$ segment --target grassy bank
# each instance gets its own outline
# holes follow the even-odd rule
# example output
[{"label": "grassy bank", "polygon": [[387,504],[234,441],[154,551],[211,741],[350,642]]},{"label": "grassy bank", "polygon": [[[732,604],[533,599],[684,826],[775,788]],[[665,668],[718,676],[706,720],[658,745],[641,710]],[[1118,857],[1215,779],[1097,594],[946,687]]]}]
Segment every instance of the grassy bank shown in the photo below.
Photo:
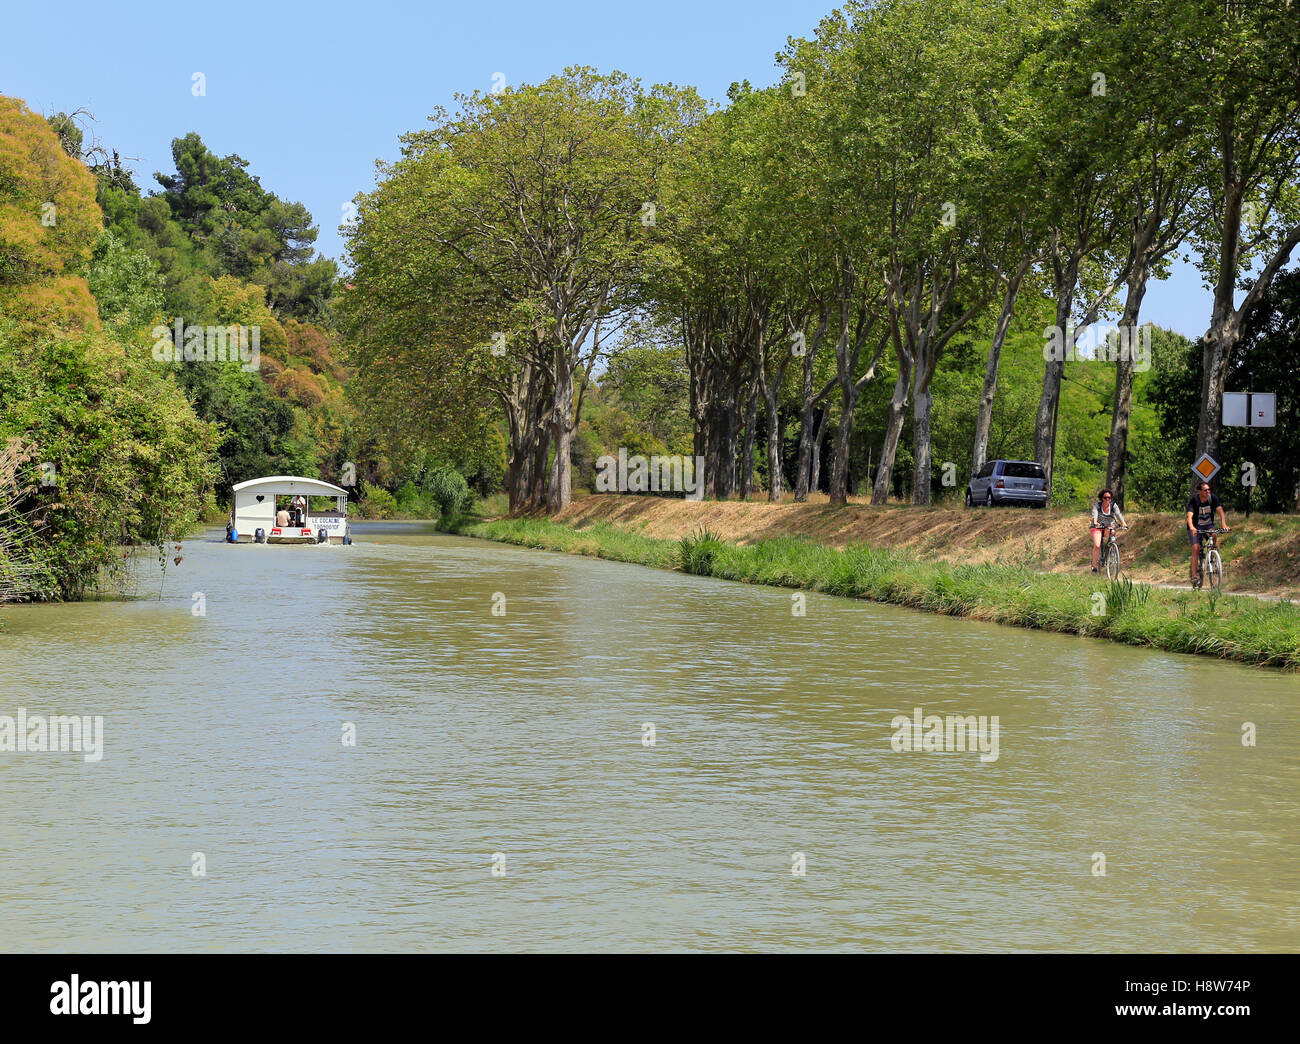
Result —
[{"label": "grassy bank", "polygon": [[[1090,543],[1087,514],[1066,509],[967,509],[945,505],[925,507],[897,504],[877,506],[857,500],[842,506],[830,506],[823,495],[804,504],[725,501],[690,502],[680,499],[612,494],[579,497],[555,520],[582,530],[600,521],[651,537],[675,541],[705,526],[723,539],[744,545],[784,537],[804,538],[836,550],[863,543],[873,548],[903,551],[925,561],[945,561],[954,565],[977,564],[1027,565],[1036,572],[1089,576]],[[1232,532],[1222,539],[1227,593],[1250,592],[1300,600],[1300,515],[1252,515],[1250,519],[1229,515]],[[1184,518],[1180,513],[1143,513],[1129,512],[1130,529],[1120,536],[1125,575],[1137,581],[1186,587],[1190,561]],[[482,515],[506,514],[504,508]]]},{"label": "grassy bank", "polygon": [[1157,589],[1123,580],[1111,584],[1093,577],[1038,573],[1028,566],[992,563],[963,565],[923,560],[910,552],[854,544],[838,549],[798,537],[780,537],[739,546],[702,530],[679,540],[659,539],[600,523],[580,530],[546,519],[460,520],[444,527],[453,532],[522,546],[579,554],[736,581],[816,591],[1012,625],[1101,638],[1168,651],[1208,655],[1260,666],[1300,670],[1300,608],[1293,603]]}]

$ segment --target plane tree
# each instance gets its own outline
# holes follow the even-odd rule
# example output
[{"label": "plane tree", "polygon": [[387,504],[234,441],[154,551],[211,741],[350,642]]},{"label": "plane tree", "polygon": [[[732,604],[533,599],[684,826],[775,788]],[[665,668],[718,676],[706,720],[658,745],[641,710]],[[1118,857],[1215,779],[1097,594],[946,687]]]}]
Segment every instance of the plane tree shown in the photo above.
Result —
[{"label": "plane tree", "polygon": [[1261,0],[1251,3],[1210,0],[1169,0],[1159,5],[1159,15],[1170,24],[1177,24],[1196,60],[1187,63],[1188,80],[1184,94],[1203,140],[1197,172],[1203,207],[1193,233],[1199,268],[1214,292],[1210,321],[1202,340],[1202,390],[1195,454],[1218,454],[1222,422],[1222,397],[1233,356],[1241,343],[1246,320],[1300,243],[1300,19],[1289,0]]}]

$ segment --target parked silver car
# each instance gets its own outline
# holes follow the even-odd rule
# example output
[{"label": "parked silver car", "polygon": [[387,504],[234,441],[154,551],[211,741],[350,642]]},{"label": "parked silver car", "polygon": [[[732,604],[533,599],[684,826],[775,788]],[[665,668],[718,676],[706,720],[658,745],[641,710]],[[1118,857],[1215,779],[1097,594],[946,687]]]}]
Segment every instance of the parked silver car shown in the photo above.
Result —
[{"label": "parked silver car", "polygon": [[1039,508],[1045,507],[1048,499],[1047,483],[1043,466],[1035,461],[989,460],[970,481],[965,494],[966,507],[981,505],[991,507],[998,504],[1026,504]]}]

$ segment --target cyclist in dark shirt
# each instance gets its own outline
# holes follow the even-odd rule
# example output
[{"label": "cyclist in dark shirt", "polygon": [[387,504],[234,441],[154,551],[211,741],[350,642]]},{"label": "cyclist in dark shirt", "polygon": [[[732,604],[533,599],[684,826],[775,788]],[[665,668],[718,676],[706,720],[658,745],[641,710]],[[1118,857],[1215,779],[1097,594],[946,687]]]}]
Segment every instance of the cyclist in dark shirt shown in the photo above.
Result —
[{"label": "cyclist in dark shirt", "polygon": [[1221,527],[1225,532],[1229,529],[1223,507],[1218,497],[1211,492],[1208,482],[1202,481],[1188,503],[1186,511],[1186,521],[1191,549],[1191,564],[1190,568],[1191,580],[1194,587],[1199,587],[1201,583],[1200,568],[1200,547],[1202,536],[1215,528],[1214,515],[1217,510]]}]

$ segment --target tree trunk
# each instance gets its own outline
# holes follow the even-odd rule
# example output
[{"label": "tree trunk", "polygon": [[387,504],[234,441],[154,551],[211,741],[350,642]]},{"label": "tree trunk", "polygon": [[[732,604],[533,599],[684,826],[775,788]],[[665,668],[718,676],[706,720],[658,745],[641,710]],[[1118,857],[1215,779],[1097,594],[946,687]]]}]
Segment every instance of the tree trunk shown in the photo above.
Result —
[{"label": "tree trunk", "polygon": [[829,421],[829,408],[823,406],[818,412],[819,419],[816,425],[812,443],[812,449],[810,465],[810,492],[815,492],[819,490],[822,455],[822,446],[824,441],[826,427]]},{"label": "tree trunk", "polygon": [[1108,443],[1108,453],[1105,486],[1112,491],[1114,503],[1121,508],[1125,508],[1127,439],[1131,412],[1133,377],[1134,370],[1132,360],[1120,357],[1116,362],[1116,378],[1112,409],[1112,425]]},{"label": "tree trunk", "polygon": [[546,409],[552,398],[549,380],[542,369],[526,359],[502,393],[509,429],[509,438],[506,488],[512,514],[528,512],[540,507],[544,504],[546,467],[550,441]]},{"label": "tree trunk", "polygon": [[1196,448],[1196,460],[1204,453],[1218,460],[1222,417],[1222,400],[1230,358],[1240,334],[1230,319],[1225,322],[1215,322],[1204,339],[1202,363],[1203,371],[1201,416],[1199,421]]},{"label": "tree trunk", "polygon": [[828,313],[822,312],[816,332],[810,342],[806,344],[801,383],[800,414],[801,428],[797,454],[798,458],[794,500],[798,502],[807,501],[810,485],[815,488],[816,482],[812,475],[813,443],[815,439],[814,420],[816,397],[813,384],[815,359],[826,331],[829,320]]},{"label": "tree trunk", "polygon": [[1195,453],[1197,458],[1206,453],[1217,460],[1222,418],[1222,397],[1230,355],[1241,335],[1234,304],[1241,245],[1241,218],[1243,187],[1237,178],[1236,158],[1231,146],[1232,138],[1230,123],[1219,127],[1223,144],[1223,217],[1218,256],[1219,271],[1215,287],[1211,324],[1203,339],[1203,361],[1202,406],[1199,421]]},{"label": "tree trunk", "polygon": [[834,504],[846,504],[849,456],[851,451],[853,410],[860,390],[851,384],[848,389],[842,389],[842,406],[840,419],[836,435],[829,490],[830,502]]},{"label": "tree trunk", "polygon": [[729,498],[737,490],[737,448],[739,419],[739,412],[734,403],[729,403],[725,413],[723,447],[721,458],[722,468],[721,472],[724,482],[721,496]]},{"label": "tree trunk", "polygon": [[779,388],[765,393],[768,433],[768,454],[769,466],[768,501],[779,504],[783,494],[781,429],[777,399]]},{"label": "tree trunk", "polygon": [[725,497],[722,469],[723,437],[719,429],[720,419],[716,411],[711,413],[707,421],[707,436],[705,460],[706,492],[715,499]]},{"label": "tree trunk", "polygon": [[1139,264],[1130,281],[1123,315],[1120,326],[1121,332],[1126,331],[1129,339],[1128,351],[1119,353],[1116,363],[1116,378],[1112,409],[1112,422],[1108,445],[1106,486],[1111,489],[1115,503],[1123,509],[1125,496],[1127,440],[1131,415],[1134,368],[1133,352],[1140,334],[1138,319],[1149,276],[1149,267]]},{"label": "tree trunk", "polygon": [[1040,400],[1035,419],[1035,459],[1043,466],[1050,491],[1051,487],[1055,437],[1055,422],[1064,367],[1064,356],[1068,348],[1066,341],[1069,332],[1074,293],[1077,280],[1079,259],[1072,253],[1055,285],[1056,302],[1056,330],[1061,340],[1061,357],[1047,359]]},{"label": "tree trunk", "polygon": [[[914,456],[913,489],[913,505],[929,505],[931,501],[931,413],[932,397],[928,380],[923,387],[914,390],[912,440]],[[917,366],[917,374],[921,373],[921,368]]]},{"label": "tree trunk", "polygon": [[513,409],[507,408],[507,419],[509,430],[508,458],[504,484],[509,498],[509,511],[512,515],[520,511],[526,499],[528,484],[528,466],[531,461],[531,446],[526,444],[524,431]]},{"label": "tree trunk", "polygon": [[547,493],[547,508],[550,513],[558,513],[571,503],[571,444],[575,426],[573,415],[574,398],[573,371],[566,344],[557,345],[553,355],[554,389],[551,434],[555,452],[551,463],[549,487]]},{"label": "tree trunk", "polygon": [[713,473],[709,464],[712,453],[712,442],[709,436],[708,421],[703,419],[696,419],[693,439],[693,454],[697,460],[703,461],[703,472],[696,476],[696,481],[703,484],[702,488],[705,494],[709,493],[710,487],[709,482]]},{"label": "tree trunk", "polygon": [[746,405],[745,428],[741,458],[740,495],[742,500],[747,501],[752,497],[754,485],[754,465],[757,415],[758,411],[758,389],[756,383],[751,391]]},{"label": "tree trunk", "polygon": [[707,483],[706,487],[713,497],[726,500],[736,489],[736,448],[739,413],[734,397],[725,394],[726,388],[714,388],[708,427],[708,451],[705,456]]},{"label": "tree trunk", "polygon": [[543,428],[533,438],[533,456],[528,475],[528,489],[523,507],[527,511],[541,510],[546,505],[546,488],[548,457],[550,450],[550,434]]},{"label": "tree trunk", "polygon": [[886,505],[889,496],[894,462],[905,417],[912,366],[910,358],[900,352],[899,361],[900,367],[890,404],[887,424],[871,502],[875,505]]},{"label": "tree trunk", "polygon": [[693,454],[696,459],[704,461],[703,473],[695,476],[695,482],[702,483],[702,491],[708,495],[714,473],[709,464],[713,453],[710,428],[711,422],[710,398],[712,366],[709,353],[702,337],[691,322],[682,320],[682,336],[689,377],[689,408],[693,429]]},{"label": "tree trunk", "polygon": [[779,407],[779,399],[785,373],[791,357],[787,352],[783,352],[773,380],[769,382],[766,368],[767,360],[765,350],[760,356],[756,386],[763,399],[766,414],[768,445],[768,502],[779,503],[782,497],[784,485],[782,462],[783,455],[781,421]]},{"label": "tree trunk", "polygon": [[987,360],[985,377],[977,412],[971,474],[976,475],[984,464],[987,456],[993,406],[996,394],[1001,352],[1009,329],[1020,287],[1031,263],[1026,259],[1008,281],[1001,310],[990,346]]},{"label": "tree trunk", "polygon": [[571,488],[571,450],[573,429],[566,425],[558,426],[554,435],[554,454],[552,458],[551,475],[547,496],[547,508],[549,513],[557,513],[570,505],[572,497]]},{"label": "tree trunk", "polygon": [[1300,242],[1300,225],[1295,226],[1278,244],[1272,256],[1258,273],[1252,275],[1247,294],[1239,306],[1234,306],[1240,248],[1241,190],[1235,182],[1226,186],[1224,227],[1219,257],[1220,273],[1216,284],[1214,308],[1211,324],[1204,338],[1202,404],[1196,447],[1197,458],[1204,453],[1217,458],[1222,424],[1222,400],[1226,376],[1233,352],[1239,343],[1245,319]]},{"label": "tree trunk", "polygon": [[800,435],[797,453],[797,470],[794,494],[795,502],[806,502],[810,490],[811,463],[813,454],[814,422],[813,381],[813,356],[811,351],[805,353],[801,386]]}]

